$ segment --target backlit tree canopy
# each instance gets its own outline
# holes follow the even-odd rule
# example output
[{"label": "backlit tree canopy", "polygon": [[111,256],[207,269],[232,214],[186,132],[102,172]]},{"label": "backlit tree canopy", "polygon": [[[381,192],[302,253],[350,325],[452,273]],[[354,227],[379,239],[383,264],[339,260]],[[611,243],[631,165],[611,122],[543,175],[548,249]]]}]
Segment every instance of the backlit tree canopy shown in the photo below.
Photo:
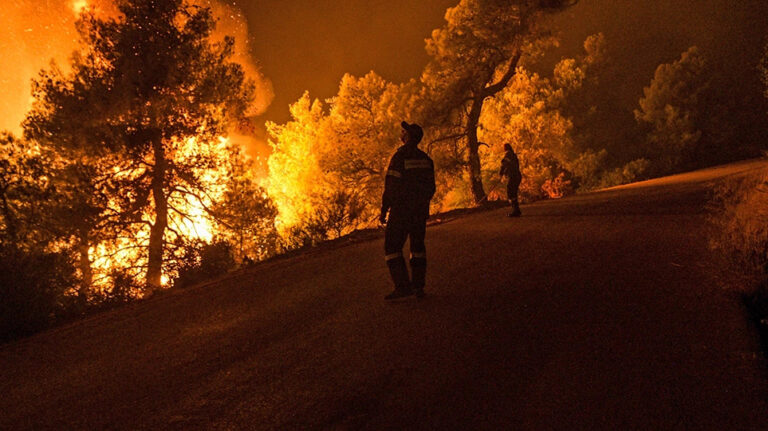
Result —
[{"label": "backlit tree canopy", "polygon": [[[53,317],[141,297],[164,286],[188,284],[290,250],[377,226],[387,162],[400,145],[400,121],[420,123],[426,132],[420,146],[435,162],[437,192],[432,201],[432,213],[479,205],[506,197],[498,172],[504,144],[510,144],[518,154],[523,177],[520,191],[523,201],[563,197],[568,194],[756,155],[765,148],[765,109],[758,78],[764,79],[768,97],[768,52],[753,55],[751,67],[731,75],[705,45],[648,65],[645,93],[623,86],[624,64],[613,61],[623,48],[599,33],[585,39],[582,52],[561,53],[548,14],[564,11],[576,1],[540,0],[461,0],[445,13],[445,21],[426,41],[427,64],[421,72],[396,83],[373,71],[363,75],[343,74],[334,97],[314,101],[307,92],[290,106],[290,121],[267,123],[268,173],[247,155],[255,152],[231,143],[228,135],[258,141],[254,115],[264,108],[248,69],[237,62],[244,56],[217,20],[207,0],[116,0],[108,14],[98,14],[85,3],[76,10],[79,47],[67,65],[50,64],[33,83],[33,106],[26,116],[23,138],[0,133],[0,254],[5,268],[47,266],[21,275],[6,274],[0,286],[0,302],[21,317],[0,322],[3,331],[21,333],[46,324]],[[744,80],[743,89],[728,83]]]},{"label": "backlit tree canopy", "polygon": [[644,88],[644,96],[640,101],[640,109],[635,111],[636,120],[649,128],[647,147],[644,152],[649,158],[656,159],[661,172],[667,172],[682,163],[690,161],[694,148],[701,138],[703,125],[702,108],[704,93],[708,84],[708,77],[706,73],[706,62],[697,47],[691,47],[674,63],[659,65],[649,87]]},{"label": "backlit tree canopy", "polygon": [[48,199],[52,193],[51,181],[47,175],[47,167],[50,163],[50,154],[44,153],[38,148],[25,140],[19,139],[7,133],[0,133],[0,243],[10,243],[26,249],[38,247],[46,242],[30,227],[34,224],[40,224],[44,218],[44,211],[39,203]]},{"label": "backlit tree canopy", "polygon": [[341,81],[338,94],[325,104],[319,101],[312,102],[307,93],[291,107],[292,120],[284,125],[268,124],[272,140],[273,152],[269,159],[270,178],[269,192],[280,210],[280,221],[283,229],[309,224],[323,236],[336,236],[368,223],[376,217],[376,210],[383,188],[382,180],[388,159],[399,144],[399,122],[410,118],[409,113],[418,106],[418,88],[415,81],[396,86],[372,72],[360,78],[345,74]]},{"label": "backlit tree canopy", "polygon": [[118,212],[135,212],[133,234],[146,239],[146,284],[153,289],[161,287],[163,258],[167,251],[166,233],[169,227],[178,233],[179,227],[172,224],[191,217],[182,207],[191,199],[201,206],[210,204],[204,180],[205,172],[217,165],[215,146],[220,144],[219,138],[247,113],[253,98],[253,84],[247,80],[240,65],[232,62],[233,40],[227,37],[220,44],[209,41],[216,22],[209,9],[195,6],[181,0],[135,0],[119,2],[120,17],[114,19],[85,15],[78,26],[84,48],[74,56],[71,74],[64,74],[54,67],[41,75],[34,85],[35,106],[25,123],[26,134],[30,139],[96,156],[110,150],[118,151],[125,156],[117,170],[125,170],[126,197]]},{"label": "backlit tree canopy", "polygon": [[[347,75],[342,78],[337,95],[325,104],[319,101],[312,102],[307,93],[291,107],[292,120],[284,125],[270,124],[273,152],[270,158],[269,193],[278,206],[283,230],[297,226],[308,226],[321,236],[335,236],[374,222],[379,208],[385,169],[389,158],[399,145],[399,121],[424,121],[430,101],[423,85],[414,80],[397,86],[372,72],[360,78]],[[605,152],[592,151],[583,139],[573,136],[573,119],[563,110],[588,82],[593,82],[596,65],[603,61],[605,40],[600,34],[586,40],[584,55],[576,59],[563,59],[555,68],[552,78],[547,78],[519,67],[508,85],[485,101],[486,106],[479,120],[480,137],[487,143],[479,150],[483,180],[496,182],[503,143],[511,143],[519,152],[525,179],[523,186],[524,196],[530,199],[559,196],[575,187],[565,190],[573,179],[588,180],[596,175]],[[473,198],[466,195],[461,146],[451,145],[457,141],[436,137],[429,128],[422,145],[436,161],[438,192],[433,202],[433,210],[445,210],[473,204]],[[564,185],[554,192],[555,183]]]},{"label": "backlit tree canopy", "polygon": [[581,91],[588,81],[595,80],[593,68],[603,60],[605,40],[602,35],[593,35],[585,41],[585,54],[578,59],[566,58],[556,64],[551,79],[520,67],[506,88],[487,100],[480,121],[481,140],[489,144],[481,149],[482,158],[490,163],[485,163],[484,176],[487,182],[496,180],[498,164],[503,156],[503,144],[510,144],[516,151],[520,160],[524,179],[521,189],[524,196],[534,200],[543,197],[556,197],[563,192],[554,193],[551,186],[561,174],[565,181],[576,179],[583,182],[596,176],[600,160],[604,155],[604,151],[593,151],[586,141],[575,135],[573,113],[567,107],[573,103],[574,96],[582,96]]},{"label": "backlit tree canopy", "polygon": [[538,26],[542,14],[561,10],[573,5],[575,1],[493,0],[462,0],[457,6],[448,10],[445,15],[446,23],[444,27],[433,31],[431,38],[427,40],[427,52],[432,58],[421,79],[430,91],[432,109],[429,114],[438,123],[451,123],[448,133],[453,139],[466,141],[466,161],[473,197],[478,203],[486,199],[481,177],[481,165],[477,132],[484,101],[503,90],[513,78],[523,56],[533,56],[548,39]]}]

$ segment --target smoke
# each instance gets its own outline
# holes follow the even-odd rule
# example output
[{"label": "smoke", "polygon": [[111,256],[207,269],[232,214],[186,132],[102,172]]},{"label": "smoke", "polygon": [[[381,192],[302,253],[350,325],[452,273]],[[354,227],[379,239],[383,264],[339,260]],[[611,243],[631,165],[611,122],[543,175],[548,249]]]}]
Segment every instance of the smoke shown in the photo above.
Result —
[{"label": "smoke", "polygon": [[[218,21],[214,35],[214,39],[222,38],[226,35],[235,37],[235,51],[234,60],[243,66],[246,73],[256,84],[256,97],[251,116],[256,116],[265,112],[275,97],[272,82],[264,76],[259,65],[252,55],[251,39],[247,22],[240,9],[217,0],[190,0],[194,3],[209,7]],[[247,154],[253,159],[257,176],[266,176],[266,166],[265,161],[270,151],[266,136],[266,131],[263,126],[253,123],[250,130],[230,131],[229,136],[231,141],[245,149]]]},{"label": "smoke", "polygon": [[40,69],[47,66],[52,59],[62,65],[69,54],[77,45],[77,37],[74,26],[76,15],[72,7],[73,3],[59,0],[45,1],[43,5],[17,0],[4,5],[0,10],[0,55],[4,60],[4,64],[0,71],[0,130],[9,130],[15,133],[20,133],[20,124],[31,105],[30,83]]},{"label": "smoke", "polygon": [[[21,131],[20,125],[31,105],[31,82],[43,68],[48,68],[52,60],[65,70],[70,56],[78,47],[78,36],[75,29],[75,23],[80,12],[87,7],[99,14],[113,15],[117,13],[114,2],[110,0],[15,0],[3,4],[0,10],[0,58],[4,59],[0,74],[0,130],[7,130],[18,135]],[[246,21],[239,9],[216,0],[194,0],[193,3],[210,7],[218,21],[214,38],[219,39],[227,35],[235,36],[235,61],[242,64],[247,74],[256,84],[256,100],[251,115],[259,115],[267,109],[274,96],[271,82],[262,74],[260,67],[251,54],[249,36]]]},{"label": "smoke", "polygon": [[264,76],[259,65],[252,55],[251,42],[247,22],[240,9],[234,6],[225,4],[218,0],[192,0],[192,4],[199,4],[210,8],[218,21],[214,35],[215,39],[231,36],[235,37],[235,51],[234,60],[243,66],[247,75],[255,82],[257,95],[251,115],[255,116],[263,113],[270,105],[274,97],[274,93],[271,81]]},{"label": "smoke", "polygon": [[602,32],[606,37],[611,62],[616,66],[616,80],[623,83],[620,87],[610,90],[626,104],[634,107],[659,64],[672,62],[693,45],[702,49],[712,67],[720,70],[738,84],[736,89],[751,88],[755,81],[755,69],[768,25],[768,3],[764,0],[660,0],[648,1],[622,0],[582,0],[577,6],[553,18],[556,28],[562,32],[562,48],[550,55],[552,63],[560,57],[580,52],[583,41],[589,35]]}]

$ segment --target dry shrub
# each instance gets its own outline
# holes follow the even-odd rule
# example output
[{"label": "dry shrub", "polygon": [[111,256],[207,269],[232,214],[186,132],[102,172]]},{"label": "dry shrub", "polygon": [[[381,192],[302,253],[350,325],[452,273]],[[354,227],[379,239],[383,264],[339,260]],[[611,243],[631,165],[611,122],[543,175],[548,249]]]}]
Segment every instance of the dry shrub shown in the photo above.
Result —
[{"label": "dry shrub", "polygon": [[715,230],[710,242],[713,249],[720,251],[740,268],[752,274],[759,274],[764,278],[768,273],[768,169],[745,177],[732,179],[715,189],[714,210],[711,220],[714,224]]},{"label": "dry shrub", "polygon": [[598,183],[598,187],[603,188],[611,187],[634,182],[639,181],[647,177],[647,173],[650,171],[651,163],[648,159],[640,158],[627,163],[623,166],[610,171],[605,172]]},{"label": "dry shrub", "polygon": [[739,284],[746,288],[743,292],[742,298],[751,322],[755,325],[760,335],[761,345],[764,354],[768,356],[768,168],[761,172],[745,177],[734,179],[724,184],[715,191],[715,211],[712,220],[716,229],[711,238],[711,244],[713,248],[720,251],[735,264],[732,272],[736,280],[743,277]]},{"label": "dry shrub", "polygon": [[76,284],[74,273],[75,269],[69,257],[63,252],[55,253],[33,250],[24,250],[14,245],[0,243],[0,343],[36,332],[47,327],[65,312],[66,291]]},{"label": "dry shrub", "polygon": [[231,245],[225,241],[215,239],[210,243],[191,243],[186,246],[183,252],[183,256],[179,260],[179,266],[174,269],[178,272],[178,276],[174,281],[174,286],[179,287],[187,287],[205,281],[212,279],[233,270],[236,266],[233,249]]}]

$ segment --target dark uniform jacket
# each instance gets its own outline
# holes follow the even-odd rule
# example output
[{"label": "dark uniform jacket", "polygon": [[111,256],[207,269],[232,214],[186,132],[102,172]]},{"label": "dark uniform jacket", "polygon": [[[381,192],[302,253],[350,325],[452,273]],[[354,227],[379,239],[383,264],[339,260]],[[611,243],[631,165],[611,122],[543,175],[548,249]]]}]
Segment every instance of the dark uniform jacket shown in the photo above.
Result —
[{"label": "dark uniform jacket", "polygon": [[519,162],[517,155],[513,152],[507,151],[504,158],[501,163],[500,175],[504,175],[508,176],[511,180],[515,181],[519,181],[522,177],[520,169]]},{"label": "dark uniform jacket", "polygon": [[388,169],[385,184],[385,189],[382,200],[382,215],[391,210],[389,219],[396,219],[400,217],[417,216],[427,217],[429,213],[429,203],[435,192],[435,186],[434,165],[432,159],[415,145],[405,145],[400,147],[392,157]]}]

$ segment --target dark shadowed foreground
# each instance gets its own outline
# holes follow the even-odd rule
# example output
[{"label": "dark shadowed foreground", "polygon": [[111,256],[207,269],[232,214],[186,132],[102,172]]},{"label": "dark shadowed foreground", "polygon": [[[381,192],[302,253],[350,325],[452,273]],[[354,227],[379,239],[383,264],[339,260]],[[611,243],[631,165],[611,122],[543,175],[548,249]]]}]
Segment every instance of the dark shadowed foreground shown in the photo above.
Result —
[{"label": "dark shadowed foreground", "polygon": [[755,336],[734,293],[725,291],[717,275],[718,259],[708,251],[703,208],[714,180],[762,166],[762,162],[747,162],[524,207],[522,219],[507,219],[503,209],[469,216],[428,229],[428,299],[391,304],[381,299],[391,288],[380,239],[270,263],[213,284],[180,291],[74,323],[0,348],[0,429],[298,429],[303,428],[546,429],[762,429],[768,422],[768,381]]}]

